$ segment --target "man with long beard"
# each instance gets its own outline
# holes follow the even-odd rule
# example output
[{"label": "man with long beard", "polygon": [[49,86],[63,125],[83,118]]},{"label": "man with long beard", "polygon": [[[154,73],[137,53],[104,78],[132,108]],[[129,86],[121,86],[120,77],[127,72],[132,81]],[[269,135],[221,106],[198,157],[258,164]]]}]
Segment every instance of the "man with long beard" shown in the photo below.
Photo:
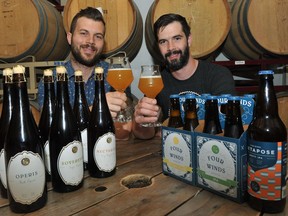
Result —
[{"label": "man with long beard", "polygon": [[165,67],[161,74],[163,80],[164,86],[161,92],[157,95],[156,99],[145,97],[139,100],[135,108],[132,130],[134,135],[139,138],[144,139],[152,138],[156,132],[155,128],[151,127],[144,127],[140,125],[141,123],[156,122],[159,110],[162,110],[163,117],[162,121],[168,118],[169,106],[169,96],[172,94],[179,94],[187,92],[191,92],[198,94],[209,93],[213,95],[228,94],[235,94],[235,86],[233,77],[231,73],[227,68],[205,61],[195,59],[191,56],[189,47],[190,47],[192,40],[190,27],[185,18],[177,14],[164,14],[154,24],[154,32],[157,43],[164,60]]},{"label": "man with long beard", "polygon": [[[70,32],[67,33],[67,40],[71,47],[70,61],[65,62],[64,67],[65,65],[68,75],[69,98],[72,107],[74,103],[75,91],[75,77],[74,72],[77,70],[81,70],[83,74],[83,79],[85,83],[85,93],[88,104],[91,107],[93,103],[95,91],[95,82],[94,71],[95,67],[101,67],[104,69],[106,98],[112,117],[114,118],[120,110],[127,107],[127,97],[125,93],[114,91],[106,80],[107,73],[109,64],[101,59],[101,55],[104,47],[105,25],[105,22],[101,13],[99,10],[88,6],[86,9],[83,9],[74,16],[70,28]],[[38,84],[38,102],[40,107],[42,108],[44,99],[44,85],[42,79]],[[129,132],[129,122],[124,126]],[[116,129],[116,137],[117,135],[117,127]],[[121,123],[119,127],[123,126]],[[128,90],[130,94],[130,88]],[[121,134],[120,137],[124,137]]]}]

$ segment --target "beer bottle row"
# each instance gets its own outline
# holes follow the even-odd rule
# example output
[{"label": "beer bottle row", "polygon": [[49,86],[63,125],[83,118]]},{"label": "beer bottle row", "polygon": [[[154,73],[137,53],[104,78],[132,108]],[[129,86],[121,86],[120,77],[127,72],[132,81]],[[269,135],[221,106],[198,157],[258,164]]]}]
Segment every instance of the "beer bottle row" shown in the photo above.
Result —
[{"label": "beer bottle row", "polygon": [[[287,129],[280,117],[278,111],[278,103],[273,83],[274,73],[272,70],[262,70],[258,72],[259,84],[257,95],[253,99],[257,102],[253,109],[253,117],[246,132],[247,137],[244,140],[248,158],[247,163],[247,202],[253,208],[264,213],[277,213],[281,212],[285,209],[286,201],[287,151]],[[243,132],[243,127],[241,117],[240,101],[238,96],[228,96],[228,101],[225,106],[221,107],[221,111],[226,114],[225,119],[224,136],[229,137],[239,138]],[[207,95],[205,99],[205,119],[203,133],[218,134],[222,132],[221,126],[219,120],[219,110],[216,96]],[[195,102],[189,102],[193,96],[187,95],[184,105],[185,116],[184,129],[192,132],[197,124],[197,115]],[[169,123],[168,127],[183,127],[180,110],[179,95],[171,95],[170,99],[171,103]],[[249,98],[252,95],[244,95]],[[242,166],[246,167],[246,164]]]},{"label": "beer bottle row", "polygon": [[[190,131],[194,131],[199,124],[197,112],[197,107],[196,96],[193,94],[185,94],[185,101],[183,105],[184,115],[184,121],[182,121],[181,113],[180,96],[176,94],[172,94],[174,95],[170,95],[170,114],[168,123],[168,127],[178,128],[183,127],[184,130]],[[228,96],[227,98],[228,102],[225,105],[224,112],[226,113],[225,117],[224,136],[228,137],[237,138],[241,136],[244,131],[243,126],[241,115],[240,102],[240,97],[234,96]],[[218,96],[204,95],[205,99],[205,113],[203,133],[214,134],[218,134],[223,133],[219,118],[219,113]]]},{"label": "beer bottle row", "polygon": [[47,189],[46,182],[51,180],[54,192],[69,192],[82,188],[84,176],[84,167],[88,170],[91,176],[101,178],[113,175],[116,169],[116,152],[115,129],[105,96],[103,68],[95,68],[95,96],[91,113],[86,100],[82,75],[81,71],[75,71],[75,97],[73,108],[69,101],[67,72],[64,66],[56,66],[56,79],[52,70],[45,70],[43,78],[44,88],[44,102],[38,127],[31,112],[25,75],[25,67],[18,65],[12,68],[3,69],[3,107],[0,122],[0,131],[2,139],[0,141],[0,158],[1,196],[9,199],[10,207],[13,212],[21,213],[32,212],[44,206],[47,201]]}]

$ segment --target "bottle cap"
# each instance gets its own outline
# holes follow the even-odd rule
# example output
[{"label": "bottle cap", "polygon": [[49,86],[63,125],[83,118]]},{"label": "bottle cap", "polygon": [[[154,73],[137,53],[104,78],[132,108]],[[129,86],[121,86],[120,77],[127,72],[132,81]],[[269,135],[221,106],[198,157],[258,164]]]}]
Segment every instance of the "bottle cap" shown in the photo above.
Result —
[{"label": "bottle cap", "polygon": [[190,93],[191,94],[186,94],[185,97],[187,99],[195,99],[197,97],[195,95]]},{"label": "bottle cap", "polygon": [[53,71],[50,69],[45,69],[44,72],[44,76],[52,76],[53,75]]},{"label": "bottle cap", "polygon": [[17,65],[13,67],[13,73],[17,74],[21,74],[19,73],[24,74],[25,72],[25,67],[21,65]]},{"label": "bottle cap", "polygon": [[228,100],[233,101],[240,101],[240,97],[238,96],[230,96],[229,98],[228,96]]},{"label": "bottle cap", "polygon": [[75,76],[82,76],[83,74],[81,70],[76,70],[75,72]]},{"label": "bottle cap", "polygon": [[170,95],[170,98],[179,98],[179,95],[177,94],[174,94]]},{"label": "bottle cap", "polygon": [[213,95],[209,95],[205,98],[208,100],[213,100],[217,99],[217,96]]},{"label": "bottle cap", "polygon": [[101,67],[96,67],[95,69],[95,73],[100,74],[104,72],[103,68]]},{"label": "bottle cap", "polygon": [[3,71],[3,76],[11,76],[13,74],[13,70],[10,68],[5,68]]},{"label": "bottle cap", "polygon": [[258,75],[266,75],[273,74],[275,73],[271,70],[260,70],[258,73]]},{"label": "bottle cap", "polygon": [[60,74],[58,73],[62,74],[67,73],[66,68],[63,66],[57,66],[56,69],[56,73],[57,73]]}]

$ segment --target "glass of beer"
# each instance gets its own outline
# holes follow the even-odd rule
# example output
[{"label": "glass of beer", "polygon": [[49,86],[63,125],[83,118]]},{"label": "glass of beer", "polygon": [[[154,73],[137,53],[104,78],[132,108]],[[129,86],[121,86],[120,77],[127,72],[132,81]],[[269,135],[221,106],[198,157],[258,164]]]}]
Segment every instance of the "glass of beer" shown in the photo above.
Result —
[{"label": "glass of beer", "polygon": [[[141,73],[138,85],[138,87],[145,96],[151,98],[155,98],[163,88],[164,87],[162,79],[159,68],[159,65],[142,65],[141,68]],[[162,123],[158,121],[151,123],[140,124],[144,127],[158,127],[162,125]],[[160,110],[159,113],[160,115]]]},{"label": "glass of beer", "polygon": [[[132,82],[134,78],[128,57],[111,57],[110,60],[110,64],[108,69],[107,78],[106,78],[109,83],[115,90],[120,92],[124,92],[126,89]],[[129,108],[127,106],[127,113],[125,110],[121,110],[118,114],[114,121],[119,122],[127,122],[132,120],[132,113],[128,113]]]}]

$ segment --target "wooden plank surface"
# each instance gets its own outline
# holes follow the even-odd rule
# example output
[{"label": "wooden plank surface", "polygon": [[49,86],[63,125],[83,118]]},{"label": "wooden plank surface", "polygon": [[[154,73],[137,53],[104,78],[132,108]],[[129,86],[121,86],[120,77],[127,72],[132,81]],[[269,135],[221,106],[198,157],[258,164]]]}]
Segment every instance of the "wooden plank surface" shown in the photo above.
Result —
[{"label": "wooden plank surface", "polygon": [[239,204],[235,202],[219,196],[208,191],[202,190],[201,192],[174,211],[168,216],[191,215],[203,215],[226,216],[231,216],[235,215],[236,216],[240,215],[251,216],[255,216],[260,215],[260,213],[250,208],[247,203]]},{"label": "wooden plank surface", "polygon": [[144,188],[135,188],[124,191],[115,196],[100,203],[96,206],[92,206],[88,209],[77,214],[76,215],[88,216],[93,215],[123,215],[127,216],[132,215],[164,215],[176,208],[184,202],[185,202],[195,195],[199,189],[190,185],[184,183],[170,177],[160,174],[152,179],[153,183],[149,186]]},{"label": "wooden plank surface", "polygon": [[[122,192],[129,189],[120,184],[122,178],[132,174],[141,174],[146,175],[152,177],[155,175],[159,175],[162,171],[160,165],[162,161],[158,154],[153,155],[149,155],[143,158],[137,159],[130,163],[128,163],[123,166],[118,166],[117,170],[115,175],[109,178],[98,179],[89,177],[85,179],[84,186],[80,189],[76,191],[68,193],[58,193],[51,191],[48,194],[48,202],[45,207],[27,215],[69,215],[80,211],[101,202],[106,199],[109,199]],[[0,215],[18,215],[11,212],[9,206],[5,206],[7,207],[0,208]],[[100,192],[96,192],[95,189],[102,186],[107,188],[107,190]]]}]

